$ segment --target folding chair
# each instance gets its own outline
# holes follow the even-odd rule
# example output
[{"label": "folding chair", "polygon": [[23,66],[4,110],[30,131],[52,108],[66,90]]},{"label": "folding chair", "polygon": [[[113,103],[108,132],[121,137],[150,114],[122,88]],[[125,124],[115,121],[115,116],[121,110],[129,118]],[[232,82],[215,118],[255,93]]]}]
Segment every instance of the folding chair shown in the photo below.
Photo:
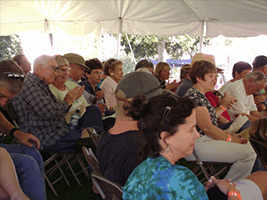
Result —
[{"label": "folding chair", "polygon": [[[71,187],[71,186],[61,167],[62,166],[63,158],[63,157],[56,153],[49,153],[47,152],[45,153],[49,154],[49,158],[45,160],[43,166],[44,164],[45,174],[45,179],[50,188],[55,195],[55,196],[59,196],[58,195],[54,187],[54,185],[62,179],[66,182],[69,187]],[[55,178],[54,174],[58,169],[60,176],[56,178]],[[53,181],[51,180],[54,179]],[[53,178],[52,176],[53,174]]]},{"label": "folding chair", "polygon": [[[97,171],[100,172],[98,164],[98,161],[96,157],[91,148],[82,147],[82,150],[86,159],[86,160],[90,167],[93,171]],[[91,177],[92,183],[92,189],[94,192],[95,193],[99,193],[102,198],[104,199],[105,197],[105,195],[99,184],[93,179]]]},{"label": "folding chair", "polygon": [[231,166],[232,164],[233,163],[217,162],[202,162],[199,158],[195,150],[193,152],[194,158],[195,156],[196,161],[186,161],[189,163],[197,166],[192,169],[191,169],[196,175],[199,179],[201,183],[205,184],[210,178],[210,176],[214,176],[218,178],[219,178],[219,176],[227,172]]},{"label": "folding chair", "polygon": [[109,200],[122,200],[122,188],[120,185],[113,182],[109,180],[99,172],[97,171],[93,171],[91,175],[93,181],[97,183],[101,188],[104,193],[105,196],[102,196],[101,194],[102,199]]},{"label": "folding chair", "polygon": [[262,158],[266,156],[267,150],[267,143],[262,141],[260,141],[251,136],[250,137],[249,139],[252,146],[257,155],[257,157],[262,161],[260,162],[265,163],[262,159]]},{"label": "folding chair", "polygon": [[88,128],[86,129],[88,133],[92,139],[93,142],[96,148],[97,148],[98,143],[100,138],[100,135],[97,134],[93,128]]}]

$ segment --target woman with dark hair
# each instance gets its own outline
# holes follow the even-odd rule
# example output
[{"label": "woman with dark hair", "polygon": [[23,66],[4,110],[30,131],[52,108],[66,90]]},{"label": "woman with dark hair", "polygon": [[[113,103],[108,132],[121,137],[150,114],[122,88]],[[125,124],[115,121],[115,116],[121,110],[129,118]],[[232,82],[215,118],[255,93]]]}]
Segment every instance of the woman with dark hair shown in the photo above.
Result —
[{"label": "woman with dark hair", "polygon": [[[226,177],[235,181],[241,180],[250,174],[257,156],[250,144],[239,134],[229,133],[219,128],[217,122],[217,116],[229,108],[221,105],[216,108],[213,107],[205,96],[205,92],[212,91],[217,79],[217,71],[215,65],[208,61],[196,61],[192,66],[190,73],[190,77],[194,85],[183,95],[194,101],[195,105],[197,106],[195,110],[196,114],[197,126],[202,137],[201,137],[196,140],[196,145],[195,149],[199,157],[202,161],[219,162],[224,162],[233,163],[230,169],[226,175]],[[185,158],[191,160],[196,160],[192,155]]]},{"label": "woman with dark hair", "polygon": [[[138,120],[138,127],[144,139],[145,144],[140,153],[140,158],[144,161],[132,172],[123,188],[123,199],[128,200],[136,199],[140,200],[151,199],[178,200],[182,199],[195,200],[208,200],[204,186],[200,183],[195,175],[188,168],[175,164],[177,161],[185,156],[192,154],[195,144],[195,140],[200,136],[196,129],[196,113],[194,107],[194,103],[188,99],[184,98],[179,99],[175,96],[171,94],[165,94],[151,98],[146,104],[141,97],[135,98],[132,103],[130,114],[134,119]],[[240,193],[245,200],[262,199],[262,194],[260,188],[266,188],[262,182],[258,186],[252,181],[247,179],[235,187],[234,184],[229,184],[230,180],[219,180],[213,177],[206,187],[206,190],[216,185],[226,198],[226,193],[228,196],[228,200],[241,200]],[[257,177],[256,179],[264,180],[267,176],[266,172],[260,172],[262,178]]]}]

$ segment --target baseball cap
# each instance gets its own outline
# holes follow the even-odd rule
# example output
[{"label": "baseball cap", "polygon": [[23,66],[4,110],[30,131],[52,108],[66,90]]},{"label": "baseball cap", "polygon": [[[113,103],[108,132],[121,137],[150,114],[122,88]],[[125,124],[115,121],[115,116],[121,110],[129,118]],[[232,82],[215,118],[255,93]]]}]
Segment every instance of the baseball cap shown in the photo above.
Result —
[{"label": "baseball cap", "polygon": [[83,57],[77,54],[73,53],[67,53],[69,54],[64,54],[64,56],[70,64],[77,64],[85,68],[86,69],[90,69],[85,65],[85,61]]},{"label": "baseball cap", "polygon": [[138,95],[145,95],[146,99],[150,99],[152,97],[162,94],[163,90],[162,87],[156,77],[150,73],[140,71],[136,71],[128,74],[122,77],[122,79],[120,80],[116,89],[116,92],[120,90],[125,94],[127,99],[133,98]]},{"label": "baseball cap", "polygon": [[253,66],[253,68],[260,68],[265,66],[266,64],[267,66],[267,57],[263,55],[259,56],[255,57],[255,58],[252,64]]}]

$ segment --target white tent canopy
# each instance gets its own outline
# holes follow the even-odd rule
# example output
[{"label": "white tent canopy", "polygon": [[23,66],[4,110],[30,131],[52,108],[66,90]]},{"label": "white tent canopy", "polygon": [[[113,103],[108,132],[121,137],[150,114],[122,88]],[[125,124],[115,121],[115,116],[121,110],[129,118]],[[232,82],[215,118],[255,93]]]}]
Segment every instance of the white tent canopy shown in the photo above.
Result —
[{"label": "white tent canopy", "polygon": [[18,0],[0,0],[0,35],[7,35],[32,30],[42,31],[54,33],[59,33],[63,32],[73,35],[83,35],[95,32],[111,33],[115,34],[121,32],[132,34],[147,35],[151,34],[162,35],[176,35],[187,34],[193,36],[200,36],[202,32],[202,24],[206,23],[206,36],[213,37],[221,34],[225,36],[256,36],[262,34],[267,34],[267,0],[71,0]]}]

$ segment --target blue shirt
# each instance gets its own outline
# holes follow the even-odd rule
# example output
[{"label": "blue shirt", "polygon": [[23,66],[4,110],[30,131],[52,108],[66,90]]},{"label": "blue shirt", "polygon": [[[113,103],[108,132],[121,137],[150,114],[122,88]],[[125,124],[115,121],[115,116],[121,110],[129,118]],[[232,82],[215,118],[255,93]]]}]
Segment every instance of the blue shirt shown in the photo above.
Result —
[{"label": "blue shirt", "polygon": [[123,188],[123,200],[131,200],[135,199],[142,200],[146,200],[150,199],[157,200],[208,200],[208,198],[204,186],[200,183],[195,175],[188,168],[178,165],[172,165],[168,160],[161,156],[155,158],[148,158],[144,161],[137,167],[135,169],[129,177],[126,184]]}]

